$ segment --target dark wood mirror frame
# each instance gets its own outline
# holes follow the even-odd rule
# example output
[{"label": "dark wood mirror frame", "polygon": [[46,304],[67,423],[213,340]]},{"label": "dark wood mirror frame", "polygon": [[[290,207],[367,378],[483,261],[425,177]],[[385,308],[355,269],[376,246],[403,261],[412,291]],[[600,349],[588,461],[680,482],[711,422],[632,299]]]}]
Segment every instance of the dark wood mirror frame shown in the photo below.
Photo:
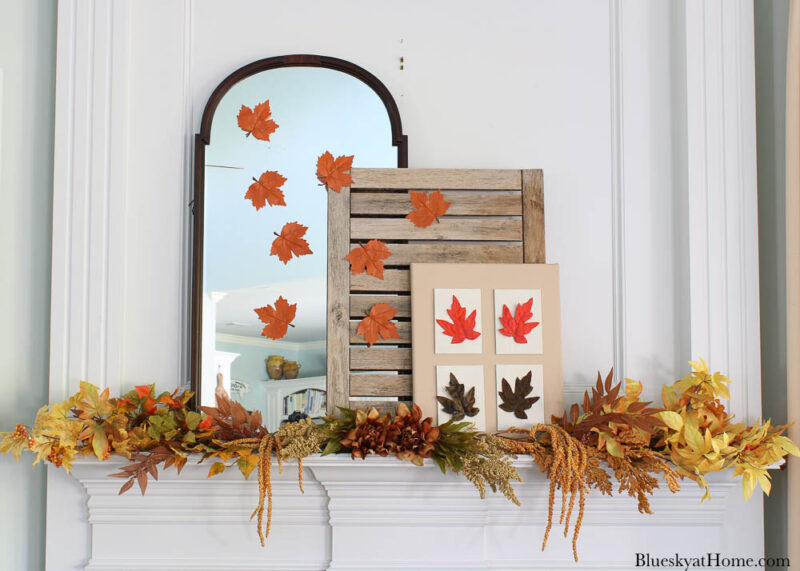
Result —
[{"label": "dark wood mirror frame", "polygon": [[201,384],[200,380],[202,351],[201,345],[203,274],[205,151],[210,139],[212,121],[218,105],[227,92],[239,82],[260,72],[283,67],[321,67],[346,73],[362,81],[374,91],[384,104],[390,120],[392,143],[397,149],[398,168],[408,168],[408,145],[407,136],[403,134],[398,107],[390,92],[380,80],[368,71],[350,62],[332,57],[305,54],[272,57],[253,62],[238,69],[225,78],[212,93],[203,112],[200,130],[194,137],[194,191],[190,206],[192,214],[192,267],[190,289],[191,308],[190,319],[190,377],[192,389],[195,393],[194,405],[201,403]]}]

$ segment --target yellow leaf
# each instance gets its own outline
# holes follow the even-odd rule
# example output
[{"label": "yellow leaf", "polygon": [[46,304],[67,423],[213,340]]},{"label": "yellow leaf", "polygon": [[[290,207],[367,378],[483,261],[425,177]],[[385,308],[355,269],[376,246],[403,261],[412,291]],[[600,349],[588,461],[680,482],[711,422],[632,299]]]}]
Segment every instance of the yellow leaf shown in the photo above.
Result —
[{"label": "yellow leaf", "polygon": [[772,441],[778,446],[785,452],[796,456],[800,456],[800,450],[789,438],[782,436],[775,436]]},{"label": "yellow leaf", "polygon": [[758,475],[758,480],[761,487],[765,494],[769,496],[771,489],[771,483],[769,474],[765,471]]},{"label": "yellow leaf", "polygon": [[210,468],[208,475],[209,478],[219,474],[225,471],[227,467],[224,463],[220,462],[215,462]]},{"label": "yellow leaf", "polygon": [[653,414],[658,418],[664,422],[669,428],[673,430],[678,431],[682,428],[683,424],[683,420],[680,414],[676,412],[672,411],[664,411]]},{"label": "yellow leaf", "polygon": [[625,392],[628,399],[635,400],[641,395],[642,391],[642,383],[637,380],[625,378]]},{"label": "yellow leaf", "polygon": [[743,493],[745,500],[748,500],[752,495],[756,485],[756,476],[749,470],[744,472],[742,481],[743,489]]},{"label": "yellow leaf", "polygon": [[[245,479],[249,479],[249,476],[255,468],[258,462],[258,455],[252,455],[247,457],[241,457],[237,462],[238,467],[241,473],[244,475]],[[254,457],[256,462],[252,462],[250,459]]]},{"label": "yellow leaf", "polygon": [[699,431],[696,418],[690,414],[685,420],[683,430],[685,440],[690,447],[697,451],[705,450],[705,440]]},{"label": "yellow leaf", "polygon": [[625,456],[620,446],[616,440],[610,437],[606,437],[605,442],[607,451],[613,456],[621,458]]}]

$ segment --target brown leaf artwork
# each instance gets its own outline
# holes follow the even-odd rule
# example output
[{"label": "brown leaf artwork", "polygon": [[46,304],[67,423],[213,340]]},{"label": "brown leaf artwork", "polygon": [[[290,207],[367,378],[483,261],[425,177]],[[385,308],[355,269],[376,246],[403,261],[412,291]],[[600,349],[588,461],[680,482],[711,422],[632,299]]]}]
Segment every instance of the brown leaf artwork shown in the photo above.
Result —
[{"label": "brown leaf artwork", "polygon": [[530,371],[521,378],[516,378],[513,392],[510,385],[504,377],[502,380],[502,389],[498,394],[502,401],[499,408],[507,412],[514,413],[514,416],[519,419],[528,419],[527,412],[540,398],[539,396],[527,397],[533,390],[531,384],[532,376],[532,372]]},{"label": "brown leaf artwork", "polygon": [[469,417],[474,417],[481,411],[475,405],[475,387],[470,388],[467,392],[465,385],[459,382],[454,374],[450,372],[450,380],[445,389],[450,398],[441,396],[437,396],[437,401],[441,404],[443,412],[451,416],[453,420],[457,421]]}]

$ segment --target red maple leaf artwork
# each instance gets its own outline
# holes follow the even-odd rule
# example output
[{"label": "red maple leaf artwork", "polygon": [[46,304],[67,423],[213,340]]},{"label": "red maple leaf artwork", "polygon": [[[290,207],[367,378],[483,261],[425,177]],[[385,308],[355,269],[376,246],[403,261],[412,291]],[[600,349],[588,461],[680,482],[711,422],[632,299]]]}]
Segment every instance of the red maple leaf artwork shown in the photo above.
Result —
[{"label": "red maple leaf artwork", "polygon": [[522,304],[517,303],[513,317],[507,305],[503,304],[503,312],[500,321],[503,326],[499,331],[500,334],[509,337],[513,337],[515,342],[521,344],[527,343],[526,335],[541,323],[540,322],[528,321],[534,316],[531,310],[533,302],[533,298]]},{"label": "red maple leaf artwork", "polygon": [[466,339],[473,340],[480,336],[480,332],[475,330],[476,318],[477,310],[473,310],[467,318],[466,311],[454,294],[451,306],[447,313],[451,320],[451,322],[441,319],[435,320],[442,328],[444,335],[452,337],[451,344],[463,343]]}]

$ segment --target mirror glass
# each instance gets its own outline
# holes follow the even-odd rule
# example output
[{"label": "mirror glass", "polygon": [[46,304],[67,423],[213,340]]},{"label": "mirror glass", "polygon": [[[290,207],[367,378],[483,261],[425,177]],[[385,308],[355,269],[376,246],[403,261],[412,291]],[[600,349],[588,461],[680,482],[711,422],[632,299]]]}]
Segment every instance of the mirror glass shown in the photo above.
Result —
[{"label": "mirror glass", "polygon": [[[237,83],[223,97],[214,114],[209,144],[206,148],[203,253],[203,285],[201,359],[201,405],[213,406],[218,386],[250,410],[261,410],[265,424],[272,432],[289,419],[324,416],[326,404],[327,236],[327,192],[316,178],[317,158],[328,150],[335,156],[354,155],[353,167],[397,167],[397,149],[391,145],[391,128],[387,111],[378,95],[362,81],[339,71],[313,67],[285,67],[260,72]],[[292,221],[307,227],[304,237],[312,253],[292,258],[285,264],[269,252],[277,235]],[[255,309],[274,307],[280,297],[297,306],[292,325],[280,339],[271,339],[261,334],[265,326]],[[236,120],[243,105],[251,109],[268,100],[273,121],[279,125],[266,141],[245,133]],[[286,206],[266,204],[258,210],[245,195],[265,171],[276,171],[287,180],[280,186]]]}]

